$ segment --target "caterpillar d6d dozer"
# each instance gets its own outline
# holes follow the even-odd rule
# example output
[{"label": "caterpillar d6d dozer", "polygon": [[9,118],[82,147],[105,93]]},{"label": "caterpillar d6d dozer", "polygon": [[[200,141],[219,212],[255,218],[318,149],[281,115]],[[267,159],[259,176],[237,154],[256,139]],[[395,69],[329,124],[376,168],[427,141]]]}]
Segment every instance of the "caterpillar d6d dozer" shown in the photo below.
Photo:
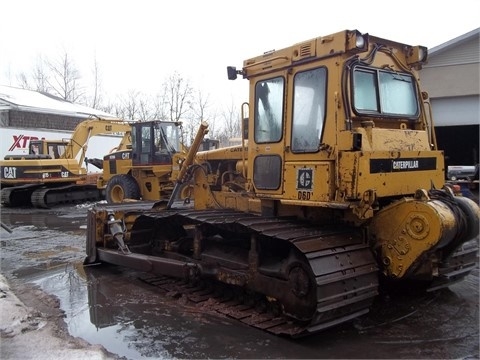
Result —
[{"label": "caterpillar d6d dozer", "polygon": [[[195,203],[188,209],[171,201],[151,207],[134,204],[98,206],[89,211],[85,264],[104,262],[133,268],[158,275],[151,283],[167,289],[173,288],[194,301],[211,301],[208,306],[253,326],[275,334],[303,336],[349,321],[368,312],[381,286],[414,282],[427,290],[435,290],[462,279],[476,266],[480,207],[474,202],[458,195],[444,184],[444,159],[442,151],[437,149],[428,96],[421,88],[417,71],[427,59],[427,49],[347,30],[296,44],[290,47],[245,60],[241,70],[228,66],[229,80],[239,75],[249,80],[249,102],[242,107],[246,137],[239,146],[198,153],[191,165],[179,178],[178,184],[193,178]],[[188,281],[204,288],[202,292],[193,292],[182,285]],[[169,281],[171,277],[180,278],[182,282]]]}]

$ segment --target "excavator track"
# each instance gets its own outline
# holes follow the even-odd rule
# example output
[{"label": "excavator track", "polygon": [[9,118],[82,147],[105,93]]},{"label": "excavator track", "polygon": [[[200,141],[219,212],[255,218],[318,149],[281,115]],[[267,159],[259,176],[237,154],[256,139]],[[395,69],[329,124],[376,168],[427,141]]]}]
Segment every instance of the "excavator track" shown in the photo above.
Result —
[{"label": "excavator track", "polygon": [[50,187],[38,189],[33,192],[31,196],[31,206],[39,208],[49,208],[56,205],[65,204],[73,204],[88,201],[98,201],[103,198],[101,190],[94,185],[87,184],[85,185],[77,185],[76,184],[58,187]]},{"label": "excavator track", "polygon": [[[327,229],[301,224],[295,221],[275,218],[267,218],[241,212],[211,210],[213,211],[168,211],[143,213],[138,224],[133,226],[132,234],[145,228],[145,221],[157,228],[166,228],[167,224],[178,223],[206,227],[217,230],[221,233],[244,233],[253,234],[262,239],[259,252],[272,250],[262,247],[282,243],[302,259],[292,276],[284,281],[277,281],[281,276],[278,264],[259,264],[257,269],[253,270],[249,260],[244,263],[237,258],[228,259],[216,249],[206,249],[198,260],[188,258],[202,268],[214,263],[228,263],[237,265],[237,269],[217,270],[224,271],[223,280],[233,273],[237,274],[233,279],[247,279],[239,286],[229,281],[212,281],[208,275],[200,277],[199,281],[187,282],[163,276],[161,265],[153,265],[155,275],[143,277],[143,281],[156,286],[162,290],[177,297],[187,298],[191,302],[209,308],[254,327],[278,335],[301,337],[347,322],[368,312],[373,300],[378,295],[378,269],[370,248],[364,242],[357,228]],[[303,301],[303,292],[313,294],[315,305],[313,311],[308,320],[296,318],[289,313],[296,309],[295,300],[289,306],[261,293],[258,288],[269,288],[270,282],[280,285],[280,293],[287,292],[286,300],[290,301],[294,293]],[[128,255],[123,255],[115,250],[98,248],[98,258],[104,261],[132,267],[138,264],[136,255],[130,260]],[[255,292],[247,285],[260,281]],[[292,266],[287,259],[278,259],[287,267]],[[311,292],[306,289],[306,283],[311,284]],[[153,260],[151,255],[147,263]],[[305,273],[310,274],[307,280]]]},{"label": "excavator track", "polygon": [[21,185],[13,187],[6,187],[1,189],[1,202],[4,206],[11,207],[29,206],[31,203],[31,196],[34,191],[42,186],[41,184],[29,184],[25,185]]}]

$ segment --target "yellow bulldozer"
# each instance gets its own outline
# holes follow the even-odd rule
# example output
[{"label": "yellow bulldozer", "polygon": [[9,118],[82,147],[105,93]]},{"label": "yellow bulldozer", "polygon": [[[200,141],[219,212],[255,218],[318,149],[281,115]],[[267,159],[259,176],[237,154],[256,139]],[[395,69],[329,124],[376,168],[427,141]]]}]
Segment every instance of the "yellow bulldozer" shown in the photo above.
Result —
[{"label": "yellow bulldozer", "polygon": [[[242,68],[228,67],[228,79],[245,78],[249,84],[249,100],[241,117],[245,122],[245,134],[239,146],[200,152],[179,172],[176,188],[187,182],[193,185],[194,201],[188,207],[173,201],[159,202],[152,206],[139,204],[97,205],[88,212],[85,266],[101,262],[134,268],[158,276],[157,287],[175,287],[176,292],[195,302],[208,301],[209,306],[252,326],[276,334],[298,337],[312,334],[349,321],[368,312],[381,287],[390,285],[414,284],[432,292],[464,279],[477,265],[480,208],[474,201],[458,195],[454,188],[445,185],[444,153],[437,147],[428,94],[421,87],[418,71],[427,60],[427,48],[403,44],[351,29],[305,41],[245,60]],[[202,292],[192,292],[192,286],[202,286]],[[179,278],[178,284],[164,279]],[[217,298],[229,294],[228,301]]]}]

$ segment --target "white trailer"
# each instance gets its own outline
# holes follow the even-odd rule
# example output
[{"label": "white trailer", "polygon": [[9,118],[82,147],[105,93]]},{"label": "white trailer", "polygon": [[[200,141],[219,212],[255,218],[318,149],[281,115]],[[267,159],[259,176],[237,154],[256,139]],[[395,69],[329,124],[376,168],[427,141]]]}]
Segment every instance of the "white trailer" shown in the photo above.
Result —
[{"label": "white trailer", "polygon": [[[6,156],[15,155],[25,155],[29,153],[29,148],[30,140],[37,140],[41,139],[54,140],[69,140],[73,132],[47,129],[33,129],[11,128],[0,128],[0,159],[4,159]],[[89,140],[86,154],[86,158],[102,158],[118,145],[121,139],[121,135],[98,135],[93,137]],[[93,166],[87,168],[89,172],[99,172],[100,170]]]}]

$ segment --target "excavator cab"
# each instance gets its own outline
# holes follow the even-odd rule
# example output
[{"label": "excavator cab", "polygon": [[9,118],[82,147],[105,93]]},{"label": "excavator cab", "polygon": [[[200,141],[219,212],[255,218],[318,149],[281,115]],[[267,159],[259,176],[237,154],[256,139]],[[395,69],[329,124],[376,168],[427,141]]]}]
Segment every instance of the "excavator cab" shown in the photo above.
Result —
[{"label": "excavator cab", "polygon": [[57,159],[62,158],[64,154],[69,143],[65,140],[50,140],[40,139],[38,140],[30,140],[29,146],[28,150],[29,150],[28,154],[9,155],[5,156],[4,160],[10,160],[33,159]]},{"label": "excavator cab", "polygon": [[29,148],[29,154],[34,155],[46,155],[46,158],[57,159],[61,158],[65,152],[68,142],[63,140],[31,140]]}]

